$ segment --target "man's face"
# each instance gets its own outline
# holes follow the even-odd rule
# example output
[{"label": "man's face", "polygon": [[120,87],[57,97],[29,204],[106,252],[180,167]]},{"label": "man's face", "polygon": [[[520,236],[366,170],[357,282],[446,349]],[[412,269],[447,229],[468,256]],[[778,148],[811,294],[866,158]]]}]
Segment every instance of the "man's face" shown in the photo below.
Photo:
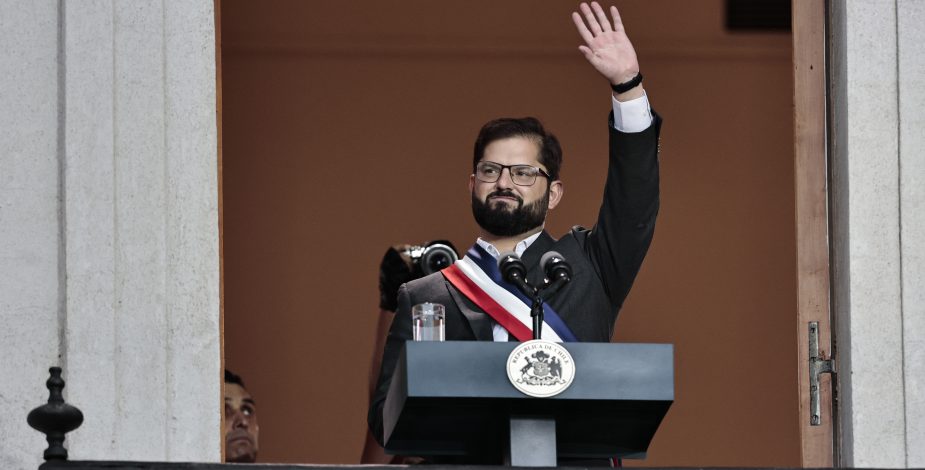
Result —
[{"label": "man's face", "polygon": [[[524,186],[513,183],[509,168],[505,168],[496,182],[488,183],[480,180],[474,175],[470,176],[469,187],[472,197],[473,214],[478,224],[487,232],[497,236],[512,236],[521,234],[543,225],[547,211],[557,206],[562,194],[562,186],[560,181],[551,181],[543,175],[538,175],[534,184],[530,186]],[[548,171],[539,161],[539,145],[535,140],[523,137],[512,137],[491,142],[484,150],[481,162],[491,162],[503,165],[529,165]]]},{"label": "man's face", "polygon": [[258,449],[258,439],[259,429],[256,412],[256,405],[250,394],[238,384],[225,383],[225,426],[226,462],[255,462]]}]

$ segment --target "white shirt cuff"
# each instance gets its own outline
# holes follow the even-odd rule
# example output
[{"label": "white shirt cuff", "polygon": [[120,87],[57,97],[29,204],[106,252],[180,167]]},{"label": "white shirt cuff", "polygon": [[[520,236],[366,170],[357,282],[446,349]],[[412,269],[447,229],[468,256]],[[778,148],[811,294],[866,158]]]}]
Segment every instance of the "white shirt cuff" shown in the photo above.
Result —
[{"label": "white shirt cuff", "polygon": [[611,95],[614,115],[614,128],[619,131],[626,133],[635,133],[644,131],[652,124],[653,118],[648,99],[645,90],[643,96],[629,101],[623,102],[619,101]]}]

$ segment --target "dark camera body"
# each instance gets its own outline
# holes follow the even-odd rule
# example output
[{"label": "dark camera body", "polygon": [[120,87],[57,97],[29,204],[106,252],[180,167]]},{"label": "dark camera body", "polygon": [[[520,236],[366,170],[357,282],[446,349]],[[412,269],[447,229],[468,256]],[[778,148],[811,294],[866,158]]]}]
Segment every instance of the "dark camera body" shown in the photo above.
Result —
[{"label": "dark camera body", "polygon": [[402,284],[439,271],[458,261],[458,255],[452,243],[445,240],[434,240],[420,246],[398,245],[388,248],[380,265],[379,276],[380,298],[380,309],[394,312],[397,307],[397,297],[399,288]]},{"label": "dark camera body", "polygon": [[422,246],[410,246],[404,252],[411,260],[412,275],[415,279],[441,270],[449,266],[458,260],[458,256],[456,251],[450,242],[442,240],[438,240],[429,242]]}]

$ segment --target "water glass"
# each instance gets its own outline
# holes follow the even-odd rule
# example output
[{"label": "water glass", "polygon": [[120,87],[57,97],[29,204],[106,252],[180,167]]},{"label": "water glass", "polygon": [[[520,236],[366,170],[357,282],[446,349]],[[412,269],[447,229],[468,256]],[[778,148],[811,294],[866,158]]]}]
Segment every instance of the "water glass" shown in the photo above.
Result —
[{"label": "water glass", "polygon": [[430,303],[425,303],[412,306],[413,341],[445,341],[445,313],[444,306],[440,304]]}]

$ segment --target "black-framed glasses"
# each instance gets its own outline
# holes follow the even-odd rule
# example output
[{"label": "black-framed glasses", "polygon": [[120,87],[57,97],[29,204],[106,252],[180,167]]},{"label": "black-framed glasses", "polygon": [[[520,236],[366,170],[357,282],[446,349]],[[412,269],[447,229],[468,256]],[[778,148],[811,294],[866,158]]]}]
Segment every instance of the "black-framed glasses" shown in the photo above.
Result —
[{"label": "black-framed glasses", "polygon": [[482,161],[477,164],[475,175],[478,180],[488,183],[493,183],[499,180],[502,174],[504,169],[508,169],[512,180],[516,185],[525,186],[531,186],[535,183],[538,176],[543,176],[551,180],[550,175],[540,168],[529,165],[502,165],[494,162],[486,161]]}]

